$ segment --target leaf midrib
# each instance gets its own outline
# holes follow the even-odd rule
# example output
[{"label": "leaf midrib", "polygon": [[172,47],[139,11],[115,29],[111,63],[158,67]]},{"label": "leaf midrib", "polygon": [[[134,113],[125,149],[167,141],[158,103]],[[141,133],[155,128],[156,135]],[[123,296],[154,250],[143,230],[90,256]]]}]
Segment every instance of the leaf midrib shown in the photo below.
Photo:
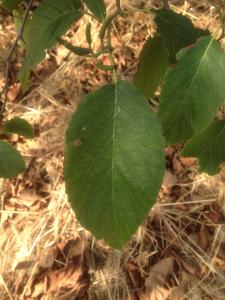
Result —
[{"label": "leaf midrib", "polygon": [[117,238],[115,226],[116,224],[116,216],[115,207],[114,190],[114,172],[115,148],[115,140],[116,122],[117,109],[118,95],[118,84],[116,80],[115,85],[115,100],[113,122],[114,123],[113,126],[112,143],[112,164],[111,168],[112,172],[112,192],[111,190],[112,197],[112,201],[113,219],[113,223],[114,237],[116,241],[118,241]]},{"label": "leaf midrib", "polygon": [[[180,103],[182,104],[178,106],[178,109],[174,115],[174,116],[169,124],[166,129],[165,132],[169,130],[168,129],[172,127],[177,117],[177,114],[178,116],[185,105],[186,105],[190,91],[193,85],[198,74],[199,70],[201,67],[204,59],[206,55],[210,48],[213,41],[213,38],[211,38],[211,40],[204,53],[204,54],[201,59],[198,66],[194,76],[190,83],[189,87],[185,94],[186,94],[183,100],[184,101]],[[194,131],[192,127],[192,122],[191,125],[191,130]]]}]

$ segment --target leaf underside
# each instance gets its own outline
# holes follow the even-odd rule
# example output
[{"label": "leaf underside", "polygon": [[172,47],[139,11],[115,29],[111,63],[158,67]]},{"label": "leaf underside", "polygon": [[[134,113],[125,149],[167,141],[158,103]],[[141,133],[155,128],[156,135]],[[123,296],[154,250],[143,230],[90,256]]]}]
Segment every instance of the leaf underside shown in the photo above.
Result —
[{"label": "leaf underside", "polygon": [[225,54],[218,43],[212,37],[205,37],[200,40],[192,47],[181,50],[178,54],[178,62],[175,67],[170,67],[166,73],[160,99],[159,112],[159,116],[161,120],[164,134],[167,143],[172,144],[179,143],[189,139],[198,134],[209,126],[220,106],[225,101],[225,86],[224,82],[225,74]]},{"label": "leaf underside", "polygon": [[221,121],[216,121],[211,124],[208,128],[199,135],[195,137],[186,143],[184,148],[181,155],[188,157],[187,156],[197,157],[199,161],[200,169],[201,172],[206,172],[210,175],[214,175],[219,172],[219,167],[221,163],[225,162],[225,120]]},{"label": "leaf underside", "polygon": [[56,43],[56,38],[66,33],[72,24],[80,18],[82,14],[81,9],[81,4],[80,0],[43,0],[39,5],[34,14],[31,22],[30,23],[29,34],[26,43],[26,55],[19,74],[19,79],[22,80],[27,77],[27,73],[30,69],[34,67],[39,63],[45,58],[45,49],[51,49]]},{"label": "leaf underside", "polygon": [[83,226],[89,230],[99,239],[103,239],[112,246],[119,249],[128,241],[143,221],[154,202],[162,182],[164,167],[164,144],[159,121],[157,117],[151,110],[146,98],[128,82],[118,80],[117,84],[108,85],[87,96],[81,103],[71,119],[67,133],[67,143],[65,159],[65,181],[69,200],[76,213],[77,218]]},{"label": "leaf underside", "polygon": [[23,159],[19,152],[6,142],[2,141],[0,141],[0,177],[6,178],[10,178],[15,177],[21,172],[24,170],[25,166],[24,160]]}]

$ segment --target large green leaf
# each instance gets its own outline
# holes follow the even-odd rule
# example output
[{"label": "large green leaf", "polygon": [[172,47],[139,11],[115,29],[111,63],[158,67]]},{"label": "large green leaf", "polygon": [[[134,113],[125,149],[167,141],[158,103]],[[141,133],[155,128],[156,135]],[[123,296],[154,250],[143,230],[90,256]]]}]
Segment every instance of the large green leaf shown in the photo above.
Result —
[{"label": "large green leaf", "polygon": [[71,203],[81,224],[88,229],[99,239],[103,239],[112,246],[119,249],[127,242],[143,221],[154,202],[162,182],[164,166],[164,144],[159,121],[156,115],[152,112],[147,100],[139,91],[126,81],[119,81],[115,84],[108,85],[87,96],[80,105],[71,119],[67,133],[67,144],[65,160],[65,179],[68,196]]},{"label": "large green leaf", "polygon": [[225,99],[225,54],[216,41],[210,37],[205,37],[200,40],[191,48],[187,48],[178,52],[178,62],[176,66],[169,68],[164,78],[164,83],[161,95],[159,109],[159,116],[163,126],[164,134],[168,143],[177,143],[185,141],[198,134],[209,126],[220,106]]},{"label": "large green leaf", "polygon": [[144,93],[146,97],[152,97],[160,83],[165,73],[168,66],[168,55],[166,51],[163,46],[162,38],[156,34],[153,38],[149,38],[144,45],[140,54],[139,62],[139,66],[136,75],[135,73],[134,84],[140,91]]},{"label": "large green leaf", "polygon": [[206,130],[186,143],[182,153],[183,156],[197,157],[199,161],[200,167],[200,171],[205,172],[211,175],[213,175],[219,172],[219,167],[221,163],[225,162],[225,121],[216,121],[210,125]]},{"label": "large green leaf", "polygon": [[19,78],[22,79],[26,76],[27,72],[37,64],[41,62],[41,60],[45,58],[45,50],[53,47],[56,43],[56,38],[62,35],[69,29],[72,24],[80,18],[82,14],[81,9],[81,4],[80,0],[43,0],[39,5],[33,16],[30,26],[29,35],[26,42],[26,56],[19,75]]},{"label": "large green leaf", "polygon": [[4,6],[10,10],[13,10],[17,8],[17,6],[24,0],[3,0],[2,2]]},{"label": "large green leaf", "polygon": [[84,0],[84,2],[88,8],[93,14],[95,16],[101,21],[105,21],[104,20],[106,16],[106,7],[104,1],[105,0]]},{"label": "large green leaf", "polygon": [[177,13],[171,10],[161,9],[156,11],[156,16],[155,21],[157,25],[157,32],[162,36],[164,43],[165,47],[168,51],[171,62],[175,62],[176,54],[180,49],[190,45],[195,42],[197,38],[207,35],[209,35],[209,32],[195,27],[194,26],[189,18],[183,15]]},{"label": "large green leaf", "polygon": [[17,117],[15,117],[5,122],[4,126],[3,127],[4,131],[8,133],[15,133],[22,136],[29,138],[33,138],[34,136],[34,134],[32,126],[25,120],[21,118]]},{"label": "large green leaf", "polygon": [[7,178],[11,178],[16,176],[21,172],[24,170],[25,166],[24,160],[23,159],[19,152],[6,142],[2,141],[0,141],[0,177]]}]

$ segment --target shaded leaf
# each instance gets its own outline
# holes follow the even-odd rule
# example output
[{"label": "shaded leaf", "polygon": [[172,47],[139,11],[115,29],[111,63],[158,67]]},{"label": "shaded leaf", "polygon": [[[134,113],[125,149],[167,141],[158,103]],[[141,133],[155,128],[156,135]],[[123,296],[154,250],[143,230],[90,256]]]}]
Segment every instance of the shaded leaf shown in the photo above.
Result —
[{"label": "shaded leaf", "polygon": [[11,178],[16,176],[25,169],[25,164],[23,159],[19,152],[6,142],[2,141],[0,141],[0,177],[7,178]]},{"label": "shaded leaf", "polygon": [[144,45],[140,54],[139,61],[139,65],[136,75],[135,73],[134,84],[141,92],[143,92],[146,97],[152,97],[160,83],[165,73],[168,66],[168,55],[166,51],[163,46],[162,38],[156,34],[153,38],[149,38]]},{"label": "shaded leaf", "polygon": [[175,67],[170,67],[167,72],[164,78],[164,82],[161,95],[159,109],[159,116],[161,120],[166,141],[170,144],[182,142],[196,135],[209,126],[220,106],[225,99],[225,86],[224,82],[225,74],[225,54],[218,43],[212,37],[205,37],[197,42],[195,46],[181,50],[178,54],[179,61]]},{"label": "shaded leaf", "polygon": [[69,29],[72,24],[80,18],[82,14],[81,9],[81,4],[80,0],[43,0],[39,5],[34,14],[31,23],[26,45],[26,54],[25,59],[21,68],[19,75],[19,79],[23,79],[26,78],[27,72],[37,64],[41,62],[41,60],[45,58],[45,50],[53,47],[56,43],[56,38],[64,34]]},{"label": "shaded leaf", "polygon": [[4,6],[10,10],[12,11],[13,10],[17,8],[17,6],[24,0],[4,0],[2,1]]},{"label": "shaded leaf", "polygon": [[[29,32],[31,24],[32,17],[28,17],[28,19],[26,21],[23,32],[22,37],[19,42],[21,46],[25,48],[25,46],[28,40],[29,36]],[[18,32],[20,31],[22,24],[22,19],[24,14],[24,10],[20,9],[18,9],[13,11],[14,25],[15,23],[16,31]]]},{"label": "shaded leaf", "polygon": [[6,122],[5,123],[3,127],[4,131],[8,133],[15,133],[22,136],[29,138],[33,138],[34,136],[34,134],[32,126],[25,120],[21,118],[17,117],[14,118]]},{"label": "shaded leaf", "polygon": [[84,0],[84,2],[88,8],[93,14],[96,17],[101,21],[105,21],[104,20],[106,16],[106,7],[104,1],[105,0]]},{"label": "shaded leaf", "polygon": [[101,88],[94,93],[87,96],[80,105],[71,119],[66,137],[67,143],[65,159],[65,179],[68,196],[77,217],[81,224],[88,229],[99,239],[103,239],[113,247],[120,248],[127,242],[143,221],[154,202],[163,179],[164,163],[164,145],[159,121],[156,115],[152,112],[147,100],[143,95],[130,84],[124,81],[119,81],[115,84],[108,85]]},{"label": "shaded leaf", "polygon": [[195,27],[189,18],[181,14],[179,14],[171,10],[163,9],[159,9],[161,10],[156,10],[156,16],[155,21],[157,25],[157,33],[161,35],[163,39],[164,45],[168,52],[171,63],[176,61],[176,54],[180,49],[190,45],[194,43],[197,38],[208,35],[210,34],[207,30],[203,30]]},{"label": "shaded leaf", "polygon": [[211,175],[213,175],[219,172],[219,167],[221,163],[225,162],[225,121],[215,121],[203,132],[186,143],[182,153],[183,156],[197,157],[199,161],[200,171],[205,172]]}]

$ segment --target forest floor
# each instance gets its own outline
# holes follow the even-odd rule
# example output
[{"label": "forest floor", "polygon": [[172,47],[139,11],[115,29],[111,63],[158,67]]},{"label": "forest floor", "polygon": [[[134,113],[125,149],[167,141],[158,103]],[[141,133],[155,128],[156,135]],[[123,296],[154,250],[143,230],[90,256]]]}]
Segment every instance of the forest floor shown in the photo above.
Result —
[{"label": "forest floor", "polygon": [[[32,74],[29,90],[24,94],[15,78],[24,55],[22,48],[18,48],[10,71],[10,88],[8,94],[7,117],[21,116],[34,125],[36,138],[29,140],[12,136],[11,141],[22,153],[26,160],[27,170],[16,179],[0,181],[0,300],[28,299],[55,300],[89,299],[180,300],[225,300],[225,167],[216,177],[198,173],[196,163],[193,159],[181,159],[178,147],[168,147],[165,151],[167,161],[164,181],[156,203],[147,218],[127,246],[121,252],[109,248],[104,242],[95,240],[92,235],[80,226],[67,201],[64,185],[63,170],[64,135],[69,118],[82,97],[111,80],[111,73],[98,70],[91,59],[77,57],[69,54],[64,47],[60,46],[48,53],[47,58]],[[153,15],[140,12],[132,13],[128,18],[118,18],[113,27],[113,40],[118,76],[122,79],[131,80],[137,68],[139,53],[146,39],[154,33]],[[216,12],[207,1],[172,1],[171,8],[190,17],[196,26],[209,29],[216,38],[220,32],[220,25]],[[0,20],[0,87],[4,82],[4,58],[16,34],[11,16],[1,9]],[[75,45],[84,43],[84,29],[89,17],[81,20],[67,35]],[[123,0],[122,5],[132,9],[141,2],[142,8],[160,7],[160,1],[134,1]],[[113,4],[109,1],[108,10],[113,10]],[[93,23],[97,35],[97,26]]]}]

